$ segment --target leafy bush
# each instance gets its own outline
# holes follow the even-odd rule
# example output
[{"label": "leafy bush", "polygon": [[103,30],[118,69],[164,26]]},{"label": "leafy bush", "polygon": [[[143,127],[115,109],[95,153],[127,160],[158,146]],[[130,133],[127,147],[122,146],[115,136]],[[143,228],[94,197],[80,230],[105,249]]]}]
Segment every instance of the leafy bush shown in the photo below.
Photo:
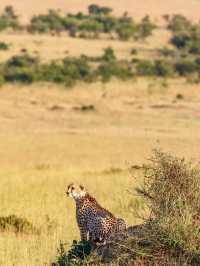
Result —
[{"label": "leafy bush", "polygon": [[173,76],[174,72],[174,68],[172,64],[166,61],[158,60],[157,60],[154,62],[153,62],[146,60],[141,60],[140,62],[139,60],[136,66],[136,73],[141,76],[153,76],[168,77]]},{"label": "leafy bush", "polygon": [[5,83],[5,79],[3,75],[0,74],[0,87]]},{"label": "leafy bush", "polygon": [[198,24],[194,25],[190,24],[190,26],[187,26],[183,27],[183,29],[176,30],[173,37],[172,36],[171,43],[177,48],[183,50],[195,55],[196,54],[200,54],[200,25]]},{"label": "leafy bush", "polygon": [[103,60],[106,61],[112,61],[116,59],[116,57],[114,51],[111,47],[107,47],[109,48],[104,49],[104,53],[102,57]]},{"label": "leafy bush", "polygon": [[155,229],[165,244],[175,248],[179,248],[191,256],[199,256],[200,260],[200,205],[199,201],[200,191],[200,167],[191,163],[186,163],[183,158],[180,159],[155,150],[154,155],[151,159],[151,164],[146,167],[145,176],[145,185],[141,192],[149,200],[149,204],[154,222]]},{"label": "leafy bush", "polygon": [[4,30],[8,28],[10,28],[14,30],[16,30],[20,28],[19,21],[18,23],[18,18],[14,11],[12,6],[6,6],[3,12],[0,16],[0,31]]},{"label": "leafy bush", "polygon": [[9,45],[4,42],[0,42],[0,50],[8,50],[9,49]]},{"label": "leafy bush", "polygon": [[188,46],[189,41],[190,43],[190,37],[188,33],[186,32],[182,32],[184,33],[179,33],[173,36],[171,40],[171,43],[179,49],[186,49]]},{"label": "leafy bush", "polygon": [[90,15],[107,15],[111,13],[112,12],[112,8],[106,7],[101,7],[95,4],[91,4],[90,6],[89,4],[88,11]]},{"label": "leafy bush", "polygon": [[[89,19],[90,20],[85,21],[79,25],[81,26],[78,27],[78,31],[85,32],[86,32],[90,33],[90,35],[88,35],[90,38],[91,34],[93,38],[97,38],[100,32],[103,32],[103,25],[97,21]],[[84,35],[87,36],[86,34]]]},{"label": "leafy bush", "polygon": [[174,75],[174,68],[172,64],[166,61],[158,60],[156,60],[155,63],[155,70],[156,76],[166,77],[170,77]]},{"label": "leafy bush", "polygon": [[147,15],[140,23],[136,24],[132,19],[125,14],[124,16],[120,17],[116,17],[111,14],[112,9],[108,7],[103,7],[93,4],[88,7],[88,14],[84,14],[80,12],[76,14],[68,14],[64,17],[57,12],[50,9],[49,14],[33,16],[27,28],[29,32],[33,33],[37,32],[42,33],[54,32],[59,33],[62,31],[67,31],[71,37],[92,38],[99,38],[101,32],[102,33],[109,34],[113,33],[112,37],[117,36],[122,40],[128,40],[132,38],[145,38],[149,36],[152,32],[155,27],[155,25],[151,22],[149,17]]},{"label": "leafy bush", "polygon": [[169,21],[168,28],[174,32],[183,32],[189,30],[192,26],[191,22],[188,19],[182,15],[173,15],[173,16]]},{"label": "leafy bush", "polygon": [[112,62],[107,62],[100,64],[97,71],[100,76],[102,81],[104,82],[108,82],[111,78],[111,77],[115,77],[121,79],[121,80],[125,80],[129,79],[133,77],[133,74],[132,69],[128,63],[126,62],[110,61]]},{"label": "leafy bush", "polygon": [[34,57],[29,55],[25,53],[26,54],[21,55],[17,55],[12,57],[7,61],[6,66],[9,67],[30,67],[35,66],[39,64],[39,59],[38,57]]},{"label": "leafy bush", "polygon": [[116,28],[116,32],[119,38],[120,39],[126,41],[130,39],[135,37],[136,30],[136,26],[132,19],[132,18],[124,16],[125,17],[120,18],[117,24]]},{"label": "leafy bush", "polygon": [[33,33],[36,32],[42,33],[46,33],[50,31],[54,31],[58,33],[64,30],[64,24],[62,20],[62,18],[57,12],[53,10],[49,10],[49,12],[47,15],[43,15],[33,16],[30,23],[27,28],[29,32]]},{"label": "leafy bush", "polygon": [[187,76],[185,75],[191,74],[197,71],[197,66],[195,62],[191,60],[183,60],[181,61],[177,63],[176,62],[175,68],[177,73],[182,76]]},{"label": "leafy bush", "polygon": [[141,23],[138,24],[137,29],[137,38],[145,39],[146,38],[152,35],[153,30],[156,28],[156,25],[152,23],[149,17],[150,16],[146,16],[142,19]]},{"label": "leafy bush", "polygon": [[176,56],[176,51],[167,47],[164,47],[160,49],[159,48],[159,52],[161,56],[166,57],[172,57]]},{"label": "leafy bush", "polygon": [[4,78],[6,82],[17,82],[30,83],[36,80],[37,80],[37,68],[39,63],[39,59],[36,57],[32,57],[27,54],[22,54],[24,55],[15,56],[11,57],[2,67],[1,74]]},{"label": "leafy bush", "polygon": [[136,71],[137,75],[144,76],[151,76],[156,75],[156,72],[155,67],[153,62],[146,60],[139,60],[136,66]]}]

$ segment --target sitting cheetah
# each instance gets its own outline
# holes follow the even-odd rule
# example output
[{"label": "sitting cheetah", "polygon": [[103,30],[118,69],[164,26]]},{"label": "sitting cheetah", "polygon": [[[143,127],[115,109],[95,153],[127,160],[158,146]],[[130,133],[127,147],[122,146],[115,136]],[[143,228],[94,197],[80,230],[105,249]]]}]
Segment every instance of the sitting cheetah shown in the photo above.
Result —
[{"label": "sitting cheetah", "polygon": [[101,207],[96,200],[87,193],[83,186],[75,186],[74,184],[70,184],[67,189],[66,194],[74,199],[76,203],[76,217],[80,232],[81,240],[87,240],[89,236],[89,241],[98,242],[104,242],[114,235],[126,230],[126,225],[123,219],[117,218],[107,210]]}]

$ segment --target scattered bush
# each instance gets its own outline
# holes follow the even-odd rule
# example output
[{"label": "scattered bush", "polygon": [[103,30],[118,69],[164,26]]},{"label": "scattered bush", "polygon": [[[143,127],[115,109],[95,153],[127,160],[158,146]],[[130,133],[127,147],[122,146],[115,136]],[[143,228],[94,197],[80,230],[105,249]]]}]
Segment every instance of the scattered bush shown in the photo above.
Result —
[{"label": "scattered bush", "polygon": [[115,77],[121,79],[121,80],[125,80],[129,79],[133,77],[133,72],[128,62],[124,62],[112,61],[110,62],[106,62],[99,65],[97,72],[103,82],[107,82],[112,78],[110,77]]},{"label": "scattered bush", "polygon": [[136,71],[137,75],[142,76],[152,76],[156,74],[154,63],[150,61],[146,60],[139,60],[137,64],[136,65]]},{"label": "scattered bush", "polygon": [[172,57],[176,56],[176,51],[167,47],[162,47],[164,48],[159,49],[159,54],[164,57]]},{"label": "scattered bush", "polygon": [[158,60],[156,60],[155,63],[155,70],[156,76],[165,77],[172,77],[174,74],[174,68],[172,64],[166,61]]},{"label": "scattered bush", "polygon": [[126,41],[130,39],[135,37],[136,30],[136,26],[131,18],[124,16],[126,17],[122,17],[119,21],[116,28],[116,32],[120,40]]},{"label": "scattered bush", "polygon": [[88,11],[90,15],[107,15],[111,13],[112,11],[112,9],[108,7],[101,7],[95,4],[91,4],[90,6],[89,4]]},{"label": "scattered bush", "polygon": [[152,35],[153,30],[156,28],[156,25],[153,23],[151,21],[149,17],[150,16],[145,16],[142,20],[137,26],[137,38],[144,39]]},{"label": "scattered bush", "polygon": [[[184,76],[188,78],[195,74],[196,76],[200,75],[200,62],[199,58],[193,59],[187,59],[187,57],[174,62],[171,58],[167,60],[156,60],[152,61],[135,58],[131,59],[131,61],[125,60],[118,60],[115,55],[114,51],[110,46],[104,50],[104,55],[97,57],[91,57],[83,55],[77,58],[73,57],[66,57],[62,60],[56,61],[52,61],[48,63],[41,63],[39,57],[29,55],[26,51],[19,55],[12,56],[7,62],[1,64],[0,69],[0,86],[5,82],[13,82],[30,83],[38,81],[42,81],[58,83],[65,85],[67,87],[71,87],[78,81],[82,81],[90,83],[99,80],[106,82],[110,80],[113,77],[123,80],[131,79],[135,76],[151,76],[167,78],[168,77],[172,77],[177,75]],[[195,82],[199,81],[198,77]]]},{"label": "scattered bush", "polygon": [[16,30],[20,28],[19,22],[18,21],[18,17],[15,13],[12,6],[6,6],[3,12],[0,16],[0,31],[2,31],[6,29],[10,28],[14,30]]},{"label": "scattered bush", "polygon": [[131,51],[131,55],[137,55],[138,52],[136,48],[132,48]]},{"label": "scattered bush", "polygon": [[102,57],[102,60],[107,61],[111,61],[116,60],[116,57],[114,51],[111,47],[107,47],[109,48],[104,49],[104,53]]},{"label": "scattered bush", "polygon": [[196,63],[192,60],[181,60],[181,61],[176,63],[175,67],[176,71],[179,75],[184,76],[191,74],[197,71],[197,67]]},{"label": "scattered bush", "polygon": [[177,23],[178,23],[178,25],[174,24],[177,26],[172,27],[173,33],[174,31],[174,36],[172,37],[171,42],[175,47],[181,50],[183,50],[189,53],[196,55],[196,54],[200,54],[200,25],[198,24],[194,25],[192,24],[187,20],[184,17],[180,16]]},{"label": "scattered bush", "polygon": [[44,15],[33,16],[30,23],[27,27],[28,31],[32,33],[45,33],[52,32],[59,33],[64,30],[68,32],[71,37],[92,38],[98,38],[101,36],[100,33],[114,33],[113,36],[117,36],[122,40],[128,40],[132,38],[145,38],[152,34],[152,32],[155,27],[151,22],[148,16],[144,18],[141,22],[137,24],[129,17],[125,14],[123,17],[117,18],[112,15],[112,9],[108,7],[101,7],[95,4],[93,4],[88,7],[88,14],[86,15],[80,12],[76,14],[68,14],[64,17],[54,10],[50,10],[48,14]]},{"label": "scattered bush", "polygon": [[168,28],[174,32],[183,32],[191,29],[192,25],[190,21],[185,17],[182,15],[173,15],[173,16],[170,20],[168,16],[169,25],[168,23]]},{"label": "scattered bush", "polygon": [[184,98],[183,94],[180,93],[176,95],[176,99],[179,100],[183,100]]},{"label": "scattered bush", "polygon": [[9,49],[9,45],[4,42],[0,42],[0,50],[8,50]]}]

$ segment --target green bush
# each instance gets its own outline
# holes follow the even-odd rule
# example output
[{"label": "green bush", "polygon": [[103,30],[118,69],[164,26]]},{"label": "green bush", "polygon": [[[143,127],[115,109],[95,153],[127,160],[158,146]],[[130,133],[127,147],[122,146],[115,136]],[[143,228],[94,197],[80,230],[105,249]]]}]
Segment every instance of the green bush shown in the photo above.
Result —
[{"label": "green bush", "polygon": [[122,80],[126,80],[132,78],[133,76],[132,68],[130,66],[127,62],[120,61],[122,62],[114,61],[109,61],[111,62],[106,62],[99,65],[98,70],[98,74],[103,82],[108,82],[113,76]]},{"label": "green bush", "polygon": [[149,17],[150,16],[145,16],[142,20],[137,26],[137,38],[145,39],[146,38],[152,35],[153,30],[156,28],[156,25],[152,23]]},{"label": "green bush", "polygon": [[197,25],[191,25],[190,27],[183,29],[185,30],[175,32],[172,38],[171,39],[171,43],[177,48],[181,50],[183,50],[189,53],[196,55],[196,54],[200,54],[200,27],[197,23]]},{"label": "green bush", "polygon": [[182,15],[173,15],[173,16],[169,21],[168,28],[174,32],[184,32],[190,30],[192,26],[191,22],[185,17]]},{"label": "green bush", "polygon": [[3,75],[1,73],[0,75],[0,87],[5,83],[5,79]]},{"label": "green bush", "polygon": [[174,73],[175,70],[173,64],[167,61],[161,60],[155,60],[154,62],[146,60],[137,60],[133,62],[136,64],[136,74],[140,76],[150,76],[167,77],[171,77],[175,74]]},{"label": "green bush", "polygon": [[116,57],[114,51],[111,47],[107,47],[109,48],[104,49],[104,53],[102,57],[102,60],[107,61],[112,61],[116,59]]},{"label": "green bush", "polygon": [[118,25],[116,27],[116,32],[119,38],[120,39],[124,41],[126,41],[132,38],[134,38],[136,31],[136,27],[132,20],[121,18],[123,19],[119,20]]},{"label": "green bush", "polygon": [[83,24],[82,22],[78,28],[78,31],[83,32],[87,32],[91,34],[93,38],[97,38],[100,32],[103,32],[103,25],[97,21],[93,20],[89,19],[91,20],[84,21]]},{"label": "green bush", "polygon": [[88,6],[88,11],[90,15],[107,15],[111,13],[112,11],[112,9],[108,7],[101,7],[95,4],[92,4]]},{"label": "green bush", "polygon": [[162,47],[164,48],[159,49],[159,52],[161,56],[166,57],[172,57],[176,56],[176,51],[172,49],[167,47]]},{"label": "green bush", "polygon": [[14,11],[12,6],[6,6],[3,12],[0,16],[0,31],[4,30],[8,28],[10,28],[14,30],[20,29],[20,24],[19,26],[18,18]]},{"label": "green bush", "polygon": [[175,70],[173,65],[170,63],[166,61],[158,60],[156,60],[155,63],[155,70],[156,76],[165,77],[170,77],[174,75],[174,70]]},{"label": "green bush", "polygon": [[37,80],[37,77],[35,72],[34,69],[26,67],[17,67],[15,68],[10,68],[5,71],[4,78],[6,82],[18,82],[27,83],[31,83]]},{"label": "green bush", "polygon": [[198,68],[196,63],[194,61],[190,60],[183,60],[181,61],[177,63],[176,62],[175,68],[177,73],[182,76],[187,76],[185,75],[191,74],[197,71]]},{"label": "green bush", "polygon": [[156,75],[156,72],[154,63],[150,61],[146,60],[139,60],[139,61],[136,66],[136,71],[137,75],[142,76],[152,76]]},{"label": "green bush", "polygon": [[19,55],[14,56],[9,59],[6,64],[7,67],[31,67],[35,66],[39,64],[39,59],[38,57],[34,57],[29,55],[26,53],[25,54]]},{"label": "green bush", "polygon": [[92,247],[89,241],[84,241],[76,242],[78,241],[73,241],[72,245],[69,251],[67,252],[66,253],[64,244],[60,243],[60,246],[58,250],[57,261],[51,265],[58,266],[66,266],[66,265],[70,266],[87,265],[87,258],[90,254],[92,250]]},{"label": "green bush", "polygon": [[119,39],[124,40],[128,40],[132,38],[145,38],[152,34],[152,32],[155,26],[150,20],[148,16],[142,19],[141,23],[135,24],[132,18],[125,15],[119,18],[112,15],[112,9],[108,7],[103,7],[93,4],[88,7],[88,14],[83,14],[81,11],[76,14],[68,14],[65,16],[60,15],[59,13],[53,10],[49,10],[49,13],[45,15],[41,15],[33,16],[28,26],[27,25],[27,30],[32,33],[43,33],[54,32],[59,33],[62,31],[67,31],[71,37],[92,38],[99,38],[100,33],[113,33],[112,37],[117,35]]},{"label": "green bush", "polygon": [[0,42],[0,50],[8,50],[9,49],[9,45],[4,42]]},{"label": "green bush", "polygon": [[53,10],[49,10],[49,12],[47,15],[43,15],[33,16],[30,23],[27,28],[29,32],[34,33],[36,32],[41,33],[46,33],[50,31],[54,31],[58,33],[64,30],[64,24],[62,20],[62,18],[57,12]]}]

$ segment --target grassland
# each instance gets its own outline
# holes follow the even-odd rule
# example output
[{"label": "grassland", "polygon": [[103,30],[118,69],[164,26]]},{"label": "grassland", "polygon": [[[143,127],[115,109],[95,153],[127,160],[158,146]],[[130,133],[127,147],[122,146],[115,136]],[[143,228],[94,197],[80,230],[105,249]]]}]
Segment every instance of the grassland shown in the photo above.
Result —
[{"label": "grassland", "polygon": [[[188,85],[182,80],[169,82],[169,88],[163,88],[161,80],[139,80],[128,83],[113,82],[106,85],[96,84],[87,87],[81,84],[72,90],[63,89],[40,84],[29,87],[1,87],[0,112],[1,121],[0,146],[0,154],[1,168],[0,172],[1,202],[1,215],[15,214],[21,217],[26,217],[36,226],[42,228],[42,235],[17,235],[10,233],[2,233],[0,238],[1,256],[0,265],[46,265],[55,257],[57,248],[60,240],[69,244],[73,238],[78,239],[78,231],[76,227],[73,202],[64,195],[66,184],[72,181],[83,183],[98,200],[117,215],[124,217],[129,225],[139,222],[134,209],[139,210],[144,206],[130,192],[139,181],[132,178],[130,173],[127,169],[132,165],[143,164],[151,153],[152,148],[159,147],[174,154],[183,155],[189,158],[198,158],[198,137],[200,129],[199,118],[199,97],[196,85]],[[84,112],[74,108],[93,103],[95,111]],[[185,98],[180,101],[175,101],[176,95],[181,92]],[[53,227],[49,232],[48,225]]]},{"label": "grassland", "polygon": [[[114,80],[108,84],[96,83],[90,85],[79,83],[71,90],[60,86],[38,83],[31,85],[5,85],[0,88],[0,180],[1,216],[14,214],[20,217],[25,217],[41,230],[41,234],[19,235],[2,231],[0,238],[0,266],[38,266],[47,265],[55,258],[60,240],[70,245],[73,239],[78,239],[79,235],[75,220],[75,210],[73,202],[65,197],[65,187],[70,182],[83,183],[90,193],[96,197],[99,202],[117,215],[123,217],[129,225],[140,222],[136,212],[143,209],[143,203],[130,192],[141,180],[134,178],[128,170],[132,165],[142,165],[150,155],[153,148],[160,148],[173,154],[198,159],[199,153],[198,149],[200,132],[200,102],[199,85],[190,83],[183,79],[166,80],[153,78],[149,79],[139,78],[126,82]],[[73,39],[66,36],[32,35],[25,33],[20,34],[5,32],[0,35],[0,40],[10,44],[10,50],[0,52],[0,62],[4,61],[24,49],[34,54],[39,54],[44,62],[62,58],[67,55],[78,56],[83,53],[94,56],[101,54],[103,49],[109,46],[113,47],[118,58],[126,58],[130,56],[131,49],[135,48],[139,51],[138,56],[142,58],[156,58],[158,54],[158,49],[166,45],[171,33],[160,27],[146,42],[124,42],[108,40],[91,40]],[[197,20],[199,14],[200,2],[193,0],[187,3],[180,1],[157,1],[155,8],[155,1],[126,1],[94,1],[100,4],[112,6],[117,14],[121,14],[128,9],[135,18],[140,18],[148,13],[156,20],[160,22],[162,14],[171,13],[182,13],[190,18]],[[27,21],[30,15],[43,12],[50,8],[59,8],[63,11],[75,11],[86,8],[93,1],[43,1],[34,1],[32,8],[27,1],[14,1],[2,0],[0,4],[0,9],[9,4],[13,4],[23,20]],[[84,111],[83,106],[94,105],[93,109]],[[133,175],[138,175],[137,170]]]}]

